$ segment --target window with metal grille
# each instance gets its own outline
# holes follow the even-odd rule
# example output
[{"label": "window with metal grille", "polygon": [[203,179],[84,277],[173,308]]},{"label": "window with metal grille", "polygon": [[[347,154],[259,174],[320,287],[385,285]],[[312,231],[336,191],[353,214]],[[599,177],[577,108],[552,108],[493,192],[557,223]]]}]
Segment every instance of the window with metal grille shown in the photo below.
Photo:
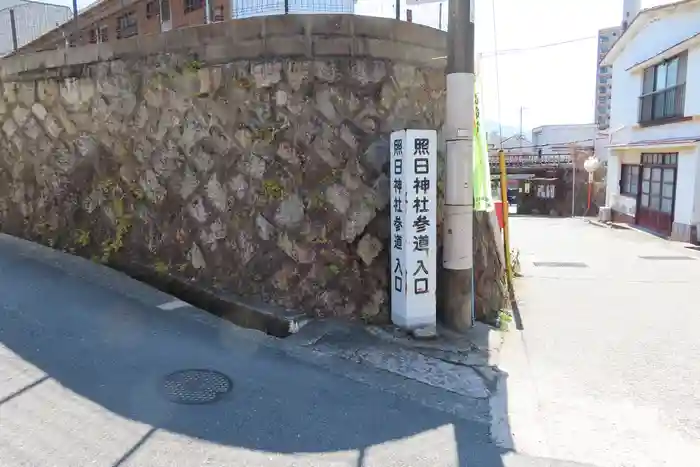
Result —
[{"label": "window with metal grille", "polygon": [[116,35],[117,39],[121,39],[130,37],[138,34],[137,20],[134,12],[129,12],[117,18]]},{"label": "window with metal grille", "polygon": [[687,62],[687,52],[645,69],[643,80],[643,89],[639,105],[639,123],[645,123],[657,122],[677,118],[684,117],[685,89]]},{"label": "window with metal grille", "polygon": [[94,44],[99,43],[103,43],[108,41],[108,30],[106,26],[99,26],[89,30],[89,43]]}]

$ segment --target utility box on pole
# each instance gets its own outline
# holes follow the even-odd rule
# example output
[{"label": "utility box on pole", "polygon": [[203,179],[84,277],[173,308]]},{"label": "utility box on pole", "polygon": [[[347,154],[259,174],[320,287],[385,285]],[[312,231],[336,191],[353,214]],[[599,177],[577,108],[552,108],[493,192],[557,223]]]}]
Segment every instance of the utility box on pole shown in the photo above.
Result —
[{"label": "utility box on pole", "polygon": [[474,38],[474,9],[473,0],[450,0],[449,6],[446,117],[444,129],[447,150],[446,159],[445,208],[443,252],[444,283],[441,289],[444,294],[444,316],[447,326],[458,331],[464,331],[473,326],[473,282],[474,198],[473,175],[475,63]]}]

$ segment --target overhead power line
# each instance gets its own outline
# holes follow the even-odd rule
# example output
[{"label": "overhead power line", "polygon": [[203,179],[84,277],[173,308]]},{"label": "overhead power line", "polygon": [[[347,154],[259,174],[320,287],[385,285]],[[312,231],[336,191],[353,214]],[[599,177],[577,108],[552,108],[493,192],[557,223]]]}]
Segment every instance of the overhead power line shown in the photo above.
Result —
[{"label": "overhead power line", "polygon": [[[488,52],[483,52],[478,54],[481,58],[494,56],[496,60],[499,55],[504,55],[514,53],[528,52],[529,51],[559,46],[596,39],[598,38],[595,36],[589,36],[580,38],[557,42],[538,45],[529,47],[509,49],[498,50],[496,45],[494,51]],[[440,57],[436,57],[433,59],[447,59],[445,55]],[[496,32],[496,28],[494,28],[494,35]],[[494,17],[494,23],[495,21],[495,15]],[[493,40],[496,43],[496,39]]]},{"label": "overhead power line", "polygon": [[498,50],[494,52],[489,52],[481,54],[483,56],[500,55],[512,53],[516,53],[547,48],[564,45],[595,39],[598,37],[594,36],[589,36],[580,38],[557,42],[544,44],[528,47],[521,48],[509,49]]}]

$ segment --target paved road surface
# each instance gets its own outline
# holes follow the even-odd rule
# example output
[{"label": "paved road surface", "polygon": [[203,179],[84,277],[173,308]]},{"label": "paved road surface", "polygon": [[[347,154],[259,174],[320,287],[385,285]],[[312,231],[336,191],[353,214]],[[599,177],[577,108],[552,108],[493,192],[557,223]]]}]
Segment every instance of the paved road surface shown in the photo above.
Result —
[{"label": "paved road surface", "polygon": [[[520,249],[525,277],[517,281],[524,331],[509,333],[503,351],[501,368],[509,373],[508,388],[510,423],[516,445],[521,450],[531,454],[591,463],[603,467],[684,467],[697,464],[700,451],[700,253],[635,231],[605,229],[574,219],[516,218],[512,221],[514,246]],[[536,266],[535,262],[581,262],[587,267],[556,267]],[[639,257],[688,257],[692,259],[644,259]]]},{"label": "paved road surface", "polygon": [[[349,362],[292,352],[270,338],[237,328],[191,308],[158,309],[173,299],[90,263],[0,235],[0,465],[37,467],[286,466],[382,467],[403,466],[545,467],[574,465],[518,455],[509,455],[489,442],[488,425],[471,422],[434,408],[454,399],[456,395],[409,383],[398,376],[376,372]],[[187,368],[213,368],[232,377],[234,391],[213,405],[176,405],[164,399],[160,384],[166,373]]]}]

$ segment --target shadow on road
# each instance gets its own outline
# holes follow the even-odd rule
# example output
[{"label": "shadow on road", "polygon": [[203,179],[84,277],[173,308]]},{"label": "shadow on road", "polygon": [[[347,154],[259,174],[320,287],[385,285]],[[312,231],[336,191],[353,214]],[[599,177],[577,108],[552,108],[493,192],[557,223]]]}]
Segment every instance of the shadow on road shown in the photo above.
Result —
[{"label": "shadow on road", "polygon": [[[152,426],[136,445],[124,446],[124,455],[112,466],[145,465],[136,460],[145,446],[158,450],[155,440],[162,431],[179,434],[221,445],[268,453],[285,454],[357,451],[357,467],[388,465],[398,458],[413,466],[451,466],[502,467],[504,451],[490,442],[487,424],[468,421],[374,387],[370,375],[364,383],[343,376],[345,362],[332,363],[325,369],[234,333],[228,323],[213,324],[185,313],[167,312],[135,302],[114,291],[101,288],[0,247],[0,342],[18,357],[44,371],[48,375],[9,395],[0,394],[0,405],[22,403],[22,398],[42,389],[49,377],[73,392],[122,417]],[[177,405],[163,397],[162,377],[178,369],[203,367],[215,369],[232,377],[234,388],[222,401],[209,405]],[[496,409],[507,425],[505,405]]]}]

